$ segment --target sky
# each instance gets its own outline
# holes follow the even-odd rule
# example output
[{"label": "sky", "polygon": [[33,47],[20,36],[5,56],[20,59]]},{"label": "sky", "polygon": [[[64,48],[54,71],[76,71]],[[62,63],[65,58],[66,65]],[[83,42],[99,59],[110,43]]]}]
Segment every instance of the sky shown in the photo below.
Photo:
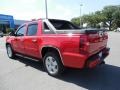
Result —
[{"label": "sky", "polygon": [[[48,18],[63,19],[67,20],[71,20],[71,18],[80,16],[80,4],[84,5],[81,8],[81,13],[82,15],[87,14],[94,12],[98,10],[102,10],[104,6],[111,5],[120,5],[120,0],[47,0],[48,2]],[[24,20],[28,20],[41,18],[45,18],[45,0],[0,0],[0,14],[13,15],[15,19]]]}]

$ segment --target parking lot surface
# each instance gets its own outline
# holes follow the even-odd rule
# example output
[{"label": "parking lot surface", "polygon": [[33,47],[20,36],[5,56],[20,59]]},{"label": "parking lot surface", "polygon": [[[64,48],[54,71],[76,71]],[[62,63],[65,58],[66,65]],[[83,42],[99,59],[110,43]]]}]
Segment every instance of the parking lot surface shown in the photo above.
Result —
[{"label": "parking lot surface", "polygon": [[46,73],[42,64],[43,63],[40,63],[33,61],[20,57],[18,57],[14,60],[7,57],[5,46],[5,36],[4,38],[0,38],[0,90],[120,90],[120,33],[114,32],[109,32],[109,40],[108,45],[111,49],[110,54],[105,60],[106,61],[106,65],[103,65],[91,70],[84,70],[68,69],[61,77],[55,78],[50,76]]}]

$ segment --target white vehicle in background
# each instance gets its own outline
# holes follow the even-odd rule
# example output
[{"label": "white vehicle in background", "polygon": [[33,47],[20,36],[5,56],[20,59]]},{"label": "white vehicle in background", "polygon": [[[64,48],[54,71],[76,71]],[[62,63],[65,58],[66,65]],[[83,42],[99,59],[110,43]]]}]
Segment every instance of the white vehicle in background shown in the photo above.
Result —
[{"label": "white vehicle in background", "polygon": [[3,37],[3,33],[4,32],[0,31],[0,37]]},{"label": "white vehicle in background", "polygon": [[117,32],[120,32],[120,28],[118,28],[113,31]]}]

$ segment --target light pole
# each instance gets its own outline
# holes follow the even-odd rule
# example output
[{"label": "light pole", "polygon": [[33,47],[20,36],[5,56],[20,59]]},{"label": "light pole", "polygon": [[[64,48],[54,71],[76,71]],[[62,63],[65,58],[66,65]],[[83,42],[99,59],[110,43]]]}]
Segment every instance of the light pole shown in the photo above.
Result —
[{"label": "light pole", "polygon": [[47,0],[45,0],[45,7],[46,15],[46,19],[48,19],[48,11],[47,4]]},{"label": "light pole", "polygon": [[82,18],[81,16],[82,10],[81,11],[83,4],[80,4],[80,28],[82,25]]}]

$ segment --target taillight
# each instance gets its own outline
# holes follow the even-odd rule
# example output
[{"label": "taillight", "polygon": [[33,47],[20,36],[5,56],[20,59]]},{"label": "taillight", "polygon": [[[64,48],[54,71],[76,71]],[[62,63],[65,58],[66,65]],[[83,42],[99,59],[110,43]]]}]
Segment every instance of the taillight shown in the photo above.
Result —
[{"label": "taillight", "polygon": [[83,53],[88,51],[89,44],[88,39],[89,38],[85,35],[81,35],[80,38],[80,52]]}]

